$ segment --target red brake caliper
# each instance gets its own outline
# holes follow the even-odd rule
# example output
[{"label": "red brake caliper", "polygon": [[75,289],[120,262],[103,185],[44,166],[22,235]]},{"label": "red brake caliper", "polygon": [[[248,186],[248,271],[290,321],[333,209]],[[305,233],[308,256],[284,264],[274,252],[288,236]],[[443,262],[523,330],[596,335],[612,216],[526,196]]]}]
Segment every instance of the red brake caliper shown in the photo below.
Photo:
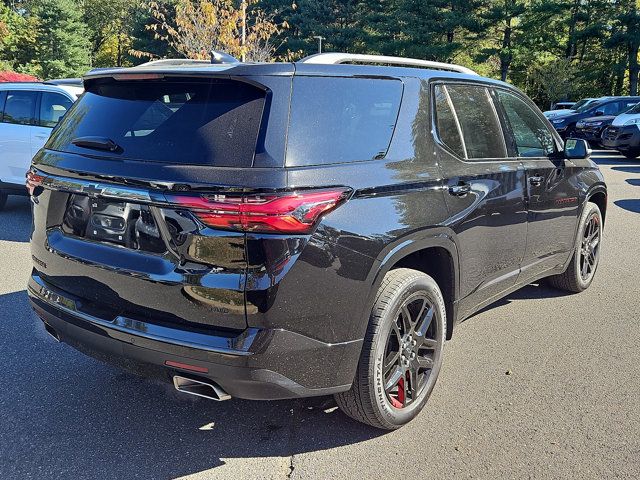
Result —
[{"label": "red brake caliper", "polygon": [[403,376],[398,382],[398,388],[397,399],[390,396],[391,402],[393,407],[398,408],[403,408],[405,400],[404,384],[405,380]]}]

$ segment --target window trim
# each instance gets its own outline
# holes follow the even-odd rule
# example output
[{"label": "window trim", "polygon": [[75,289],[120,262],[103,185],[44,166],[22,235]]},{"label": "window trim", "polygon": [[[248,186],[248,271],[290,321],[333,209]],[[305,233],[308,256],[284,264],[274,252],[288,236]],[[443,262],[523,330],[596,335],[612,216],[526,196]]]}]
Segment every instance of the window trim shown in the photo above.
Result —
[{"label": "window trim", "polygon": [[459,155],[451,149],[440,137],[437,124],[437,114],[435,96],[435,90],[437,87],[441,87],[444,93],[446,101],[450,109],[453,114],[456,126],[463,151],[466,160],[468,154],[467,151],[466,146],[457,114],[454,106],[452,102],[445,84],[436,84],[433,89],[434,93],[433,101],[434,105],[434,113],[435,127],[434,132],[436,135],[442,146],[457,157]]},{"label": "window trim", "polygon": [[[471,164],[480,163],[491,163],[507,161],[521,161],[521,157],[511,157],[507,146],[503,122],[498,112],[495,104],[495,100],[491,94],[491,89],[495,86],[489,82],[449,79],[438,78],[440,79],[433,79],[430,83],[430,100],[431,104],[430,108],[432,137],[437,145],[452,155],[460,161]],[[495,116],[502,135],[502,142],[505,153],[505,157],[487,157],[475,159],[461,158],[446,145],[440,137],[437,127],[437,118],[435,96],[435,87],[438,85],[444,85],[447,96],[450,99],[448,91],[446,87],[449,85],[459,85],[480,87],[485,89],[485,93],[492,106],[492,110]],[[459,129],[462,144],[466,156],[467,152],[466,143],[462,134],[461,129]],[[457,113],[451,101],[450,106],[456,117],[456,123],[459,124],[457,117]]]},{"label": "window trim", "polygon": [[4,114],[4,110],[7,94],[7,90],[0,90],[0,123],[4,123],[3,120]]}]

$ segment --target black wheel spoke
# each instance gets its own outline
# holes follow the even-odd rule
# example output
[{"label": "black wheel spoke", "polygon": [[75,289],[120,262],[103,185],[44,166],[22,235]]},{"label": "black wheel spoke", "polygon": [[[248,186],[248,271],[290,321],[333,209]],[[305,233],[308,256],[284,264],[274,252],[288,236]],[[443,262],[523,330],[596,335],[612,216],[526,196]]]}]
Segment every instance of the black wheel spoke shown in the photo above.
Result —
[{"label": "black wheel spoke", "polygon": [[433,368],[433,359],[429,357],[418,356],[416,359],[417,363],[418,364],[420,368],[431,369]]},{"label": "black wheel spoke", "polygon": [[401,333],[398,325],[397,322],[393,322],[392,327],[393,332],[397,337],[398,344],[400,344],[401,343],[402,335]]},{"label": "black wheel spoke", "polygon": [[385,391],[389,392],[391,390],[398,385],[398,383],[403,377],[404,373],[402,369],[398,366],[391,372],[385,383]]},{"label": "black wheel spoke", "polygon": [[408,373],[409,380],[407,383],[405,380],[406,393],[405,398],[407,404],[411,401],[415,400],[418,392],[418,374],[417,369],[409,368]]},{"label": "black wheel spoke", "polygon": [[406,334],[411,331],[412,325],[411,319],[411,315],[406,305],[405,304],[402,308],[401,312],[401,316],[403,324],[403,331],[402,333]]},{"label": "black wheel spoke", "polygon": [[[435,311],[433,306],[430,306],[427,310],[423,317],[419,321],[416,330],[417,335],[423,338],[426,336],[426,333],[431,324],[433,317]],[[424,309],[420,312],[424,312]]]},{"label": "black wheel spoke", "polygon": [[383,374],[387,374],[390,369],[396,364],[400,356],[400,351],[395,351],[397,352],[390,352],[385,359],[383,367]]},{"label": "black wheel spoke", "polygon": [[422,342],[421,347],[427,349],[434,349],[438,347],[438,341],[434,339],[428,338],[424,338]]}]

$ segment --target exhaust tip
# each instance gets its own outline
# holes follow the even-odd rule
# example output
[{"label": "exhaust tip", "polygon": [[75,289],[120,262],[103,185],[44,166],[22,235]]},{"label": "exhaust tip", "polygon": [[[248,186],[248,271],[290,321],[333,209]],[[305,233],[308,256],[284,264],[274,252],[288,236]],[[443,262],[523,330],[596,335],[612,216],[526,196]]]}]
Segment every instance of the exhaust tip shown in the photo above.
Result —
[{"label": "exhaust tip", "polygon": [[223,389],[214,383],[196,380],[189,378],[175,375],[177,376],[173,376],[173,382],[176,389],[180,392],[192,395],[217,401],[223,401],[232,398]]},{"label": "exhaust tip", "polygon": [[43,322],[45,330],[56,342],[60,343],[60,338],[58,334],[55,329],[45,322]]}]

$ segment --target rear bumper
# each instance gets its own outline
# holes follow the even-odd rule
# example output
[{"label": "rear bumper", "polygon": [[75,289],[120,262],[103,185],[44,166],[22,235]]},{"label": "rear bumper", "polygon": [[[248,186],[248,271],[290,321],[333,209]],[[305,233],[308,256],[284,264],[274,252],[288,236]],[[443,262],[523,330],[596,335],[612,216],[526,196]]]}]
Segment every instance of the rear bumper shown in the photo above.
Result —
[{"label": "rear bumper", "polygon": [[[248,329],[235,336],[226,334],[214,335],[172,329],[121,317],[111,320],[96,318],[79,310],[72,296],[47,284],[35,273],[30,280],[28,290],[32,306],[41,319],[56,333],[60,340],[91,356],[142,375],[169,381],[176,374],[212,380],[233,397],[258,400],[294,398],[332,394],[350,389],[363,340],[329,344],[292,332],[280,329]],[[190,370],[166,366],[166,361],[198,367],[197,374]]]},{"label": "rear bumper", "polygon": [[617,127],[608,127],[603,133],[602,138],[602,142],[604,146],[621,151],[635,150],[640,148],[640,128],[636,125],[627,125],[629,126]]}]

